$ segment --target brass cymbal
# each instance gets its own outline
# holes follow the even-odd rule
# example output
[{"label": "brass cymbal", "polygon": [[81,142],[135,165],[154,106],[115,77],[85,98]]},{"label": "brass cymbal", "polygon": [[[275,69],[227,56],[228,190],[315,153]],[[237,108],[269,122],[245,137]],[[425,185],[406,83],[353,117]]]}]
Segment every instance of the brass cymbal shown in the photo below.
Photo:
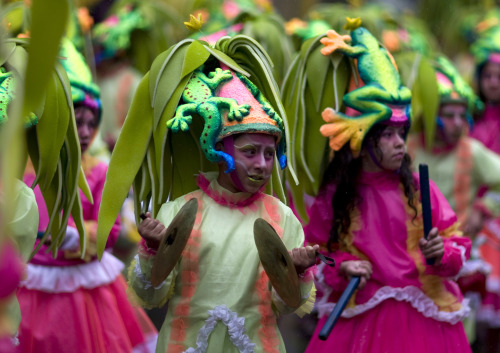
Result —
[{"label": "brass cymbal", "polygon": [[186,202],[173,219],[161,241],[155,257],[152,269],[151,280],[152,285],[156,287],[162,283],[168,276],[179,260],[188,240],[194,225],[198,207],[198,200],[194,198]]},{"label": "brass cymbal", "polygon": [[301,298],[299,281],[295,267],[289,253],[279,236],[270,224],[261,218],[254,222],[254,239],[256,244],[260,259],[265,271],[269,278],[273,287],[284,302],[291,308],[297,308],[300,306]]}]

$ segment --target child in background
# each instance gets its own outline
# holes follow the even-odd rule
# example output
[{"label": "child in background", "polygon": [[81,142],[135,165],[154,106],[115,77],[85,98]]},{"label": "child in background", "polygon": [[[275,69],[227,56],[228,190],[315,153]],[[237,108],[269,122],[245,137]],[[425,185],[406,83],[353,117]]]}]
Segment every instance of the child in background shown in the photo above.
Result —
[{"label": "child in background", "polygon": [[[96,256],[95,238],[98,212],[107,166],[95,158],[87,157],[85,153],[97,131],[100,117],[99,91],[92,82],[90,73],[82,57],[66,39],[61,48],[62,63],[68,73],[71,85],[76,122],[82,153],[82,164],[93,198],[93,205],[81,193],[83,216],[88,237],[83,259],[77,229],[68,225],[65,239],[54,259],[47,249],[47,245],[43,245],[30,262],[27,269],[27,278],[22,282],[17,294],[21,309],[22,319],[19,331],[19,341],[18,352],[61,352],[66,351],[86,353],[91,352],[154,352],[156,337],[156,330],[142,310],[134,307],[130,304],[126,295],[126,283],[120,273],[124,265],[107,251],[100,262]],[[36,186],[35,193],[40,212],[39,232],[43,233],[49,221],[46,207],[40,191]],[[112,246],[118,235],[119,223],[117,219],[110,233],[108,247]],[[23,179],[30,186],[36,176],[28,171]]]},{"label": "child in background", "polygon": [[[482,142],[487,148],[500,155],[500,97],[500,48],[498,40],[500,36],[500,26],[494,26],[481,32],[476,41],[471,47],[476,63],[476,78],[479,98],[484,102],[484,112],[478,117],[470,136]],[[497,352],[500,348],[500,235],[499,227],[500,219],[496,218],[486,222],[484,227],[476,240],[480,245],[479,250],[480,256],[491,265],[491,271],[486,282],[486,295],[478,312],[477,318],[478,322],[486,326],[485,335],[482,342],[487,352]],[[498,200],[499,194],[494,189],[488,192]],[[488,188],[487,184],[479,193],[480,197]]]},{"label": "child in background", "polygon": [[[471,114],[477,102],[472,90],[448,60],[441,56],[434,61],[439,94],[439,105],[436,116],[436,132],[431,151],[423,146],[431,136],[413,135],[408,144],[408,152],[416,164],[425,163],[429,165],[429,175],[442,192],[456,213],[464,234],[474,240],[483,227],[484,223],[493,217],[498,216],[500,211],[500,205],[494,194],[500,192],[500,156],[488,149],[480,142],[467,136],[468,127],[472,122]],[[471,258],[461,270],[458,282],[464,294],[470,299],[471,313],[464,323],[469,340],[472,344],[476,339],[476,312],[486,291],[486,279],[492,267],[480,257],[477,247],[473,247]],[[490,192],[477,198],[478,191],[482,186],[487,186]]]}]

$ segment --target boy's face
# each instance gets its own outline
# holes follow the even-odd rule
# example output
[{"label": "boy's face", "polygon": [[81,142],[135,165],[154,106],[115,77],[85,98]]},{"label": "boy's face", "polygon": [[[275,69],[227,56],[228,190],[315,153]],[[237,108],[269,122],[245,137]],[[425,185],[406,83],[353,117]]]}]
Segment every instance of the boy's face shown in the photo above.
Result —
[{"label": "boy's face", "polygon": [[464,104],[456,103],[448,103],[444,104],[441,104],[439,111],[439,117],[443,125],[440,128],[441,133],[437,134],[437,138],[442,140],[448,145],[456,145],[461,137],[467,124],[466,113],[466,107]]},{"label": "boy's face", "polygon": [[271,176],[274,163],[274,159],[276,150],[276,142],[274,136],[265,134],[241,134],[234,137],[234,152],[235,170],[233,171],[240,182],[239,186],[236,185],[230,176],[226,174],[228,183],[229,183],[233,192],[241,191],[254,193],[261,189],[268,181]]}]

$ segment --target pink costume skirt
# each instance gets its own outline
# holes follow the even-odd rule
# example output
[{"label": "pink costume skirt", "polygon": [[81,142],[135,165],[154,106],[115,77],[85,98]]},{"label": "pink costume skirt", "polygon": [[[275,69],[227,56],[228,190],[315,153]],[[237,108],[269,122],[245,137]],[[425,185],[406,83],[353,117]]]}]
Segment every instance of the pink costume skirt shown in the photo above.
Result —
[{"label": "pink costume skirt", "polygon": [[392,299],[387,299],[368,311],[348,319],[344,318],[339,319],[326,341],[319,340],[318,335],[328,317],[324,316],[320,319],[305,353],[319,353],[323,352],[348,353],[422,353],[427,352],[454,353],[471,352],[462,323],[452,324],[425,317],[406,302]]},{"label": "pink costume skirt", "polygon": [[487,222],[477,239],[481,244],[478,249],[481,257],[485,261],[491,266],[491,271],[486,280],[486,293],[477,314],[477,321],[486,323],[491,327],[500,327],[500,218]]},{"label": "pink costume skirt", "polygon": [[120,272],[123,266],[117,259],[106,253],[101,262],[94,261],[83,265],[60,267],[28,265],[28,278],[23,282],[17,294],[21,309],[22,320],[19,329],[19,344],[16,352],[34,352],[45,353],[49,352],[96,353],[147,353],[154,352],[157,338],[157,331],[143,310],[131,305],[126,294],[126,283]]}]

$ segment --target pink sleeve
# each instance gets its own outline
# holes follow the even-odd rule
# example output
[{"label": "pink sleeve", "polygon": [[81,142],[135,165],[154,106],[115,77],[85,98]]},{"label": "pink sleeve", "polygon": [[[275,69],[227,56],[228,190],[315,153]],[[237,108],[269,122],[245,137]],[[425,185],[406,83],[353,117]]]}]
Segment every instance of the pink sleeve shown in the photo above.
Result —
[{"label": "pink sleeve", "polygon": [[333,220],[333,213],[331,204],[331,200],[334,193],[335,188],[333,185],[329,185],[321,190],[308,211],[309,217],[309,223],[304,227],[305,241],[306,244],[319,244],[321,248],[326,248]]},{"label": "pink sleeve", "polygon": [[457,216],[443,195],[434,182],[430,179],[430,190],[433,227],[437,227],[441,236],[443,237],[444,245],[444,255],[440,266],[427,265],[426,273],[446,277],[452,277],[457,275],[464,263],[470,256],[471,240],[463,236],[458,230]]},{"label": "pink sleeve", "polygon": [[453,277],[457,275],[467,259],[470,257],[471,241],[465,237],[456,237],[452,236],[451,238],[444,238],[444,254],[442,260],[441,265],[437,266],[427,266],[426,273],[443,277]]},{"label": "pink sleeve", "polygon": [[340,264],[345,261],[354,260],[361,260],[350,253],[338,251],[333,253],[327,254],[335,260],[335,267],[324,266],[322,272],[324,282],[336,292],[343,292],[347,286],[349,281],[344,275],[339,273]]}]

